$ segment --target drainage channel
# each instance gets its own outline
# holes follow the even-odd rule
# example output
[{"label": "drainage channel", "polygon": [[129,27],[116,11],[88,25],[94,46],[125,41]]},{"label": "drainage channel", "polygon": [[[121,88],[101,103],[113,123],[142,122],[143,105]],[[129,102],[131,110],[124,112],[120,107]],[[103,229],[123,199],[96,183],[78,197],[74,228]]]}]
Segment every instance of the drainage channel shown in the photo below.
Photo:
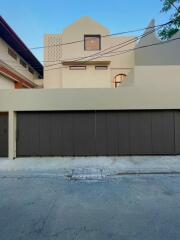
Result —
[{"label": "drainage channel", "polygon": [[103,169],[92,169],[85,168],[81,169],[73,169],[71,173],[66,176],[69,180],[73,180],[77,181],[78,180],[101,180],[105,179],[106,175],[103,173]]},{"label": "drainage channel", "polygon": [[70,173],[67,175],[66,176],[67,179],[76,181],[79,180],[103,180],[109,178],[114,178],[122,176],[137,175],[135,176],[142,175],[180,175],[180,172],[178,171],[158,171],[142,172],[138,171],[132,172],[133,171],[122,172],[118,172],[110,174],[106,170],[97,168],[96,169],[88,168],[80,168],[78,169],[72,169],[71,173]]}]

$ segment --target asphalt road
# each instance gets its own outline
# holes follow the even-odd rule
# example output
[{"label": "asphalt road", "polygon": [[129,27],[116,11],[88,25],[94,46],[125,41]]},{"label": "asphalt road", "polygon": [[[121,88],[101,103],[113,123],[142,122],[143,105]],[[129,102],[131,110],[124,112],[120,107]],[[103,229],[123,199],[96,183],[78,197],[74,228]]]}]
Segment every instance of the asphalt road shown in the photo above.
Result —
[{"label": "asphalt road", "polygon": [[121,176],[115,179],[108,179],[97,181],[74,181],[52,175],[47,175],[39,174],[26,176],[26,174],[17,176],[13,174],[9,173],[0,175],[0,240],[58,240],[120,240],[180,240],[180,175],[141,175]]}]

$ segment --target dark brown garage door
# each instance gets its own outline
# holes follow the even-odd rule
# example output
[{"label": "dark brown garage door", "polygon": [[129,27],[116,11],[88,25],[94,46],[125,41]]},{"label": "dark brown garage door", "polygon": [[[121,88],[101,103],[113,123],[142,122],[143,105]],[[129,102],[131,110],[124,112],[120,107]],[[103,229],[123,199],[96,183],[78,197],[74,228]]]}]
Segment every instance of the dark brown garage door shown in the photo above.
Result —
[{"label": "dark brown garage door", "polygon": [[17,118],[17,156],[90,156],[135,155],[170,154],[176,154],[180,153],[180,112],[176,111],[66,111],[62,112],[19,112]]},{"label": "dark brown garage door", "polygon": [[7,157],[8,155],[8,114],[6,113],[0,113],[0,157]]}]

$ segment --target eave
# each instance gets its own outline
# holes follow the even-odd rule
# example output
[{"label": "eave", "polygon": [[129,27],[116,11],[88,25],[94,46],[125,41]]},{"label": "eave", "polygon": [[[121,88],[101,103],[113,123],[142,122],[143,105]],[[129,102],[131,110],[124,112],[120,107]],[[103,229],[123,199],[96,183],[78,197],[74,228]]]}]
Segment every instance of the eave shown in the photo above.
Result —
[{"label": "eave", "polygon": [[13,30],[1,16],[0,17],[0,37],[14,50],[33,68],[34,69],[43,77],[43,66],[33,54],[23,42]]}]

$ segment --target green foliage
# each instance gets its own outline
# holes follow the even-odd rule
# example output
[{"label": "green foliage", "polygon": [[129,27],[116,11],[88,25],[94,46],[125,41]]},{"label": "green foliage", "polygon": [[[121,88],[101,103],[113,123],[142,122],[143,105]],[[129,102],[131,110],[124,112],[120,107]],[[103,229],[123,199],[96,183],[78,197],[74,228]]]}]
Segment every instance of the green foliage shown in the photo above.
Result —
[{"label": "green foliage", "polygon": [[172,12],[171,16],[170,17],[170,23],[162,28],[159,32],[159,35],[162,40],[167,40],[172,37],[175,33],[177,33],[180,28],[180,0],[160,0],[163,2],[163,6],[161,12],[164,13]]}]

